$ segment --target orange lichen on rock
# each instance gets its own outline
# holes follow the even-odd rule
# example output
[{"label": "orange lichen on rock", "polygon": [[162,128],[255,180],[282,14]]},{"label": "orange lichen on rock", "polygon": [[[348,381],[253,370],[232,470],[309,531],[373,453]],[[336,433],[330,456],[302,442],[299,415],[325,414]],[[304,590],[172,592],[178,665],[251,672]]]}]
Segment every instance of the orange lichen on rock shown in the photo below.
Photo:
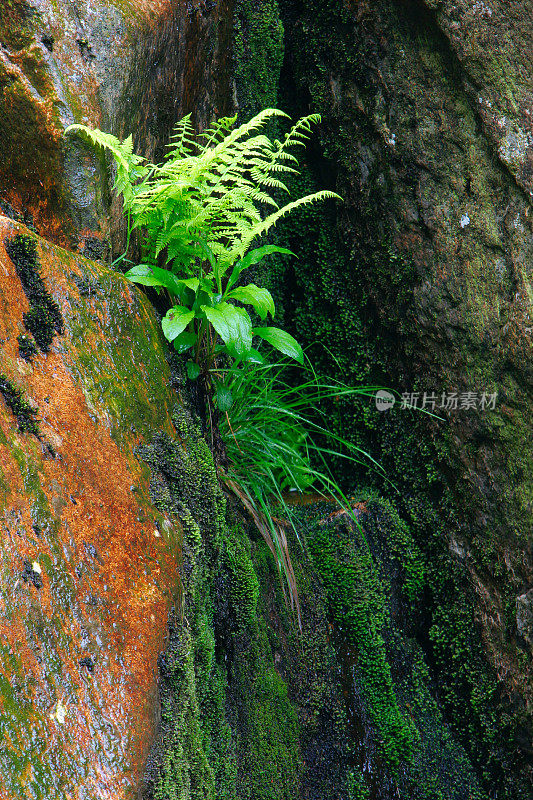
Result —
[{"label": "orange lichen on rock", "polygon": [[[168,613],[180,590],[178,571],[180,531],[153,508],[149,495],[149,471],[133,453],[157,428],[172,432],[167,367],[155,323],[145,300],[117,274],[44,243],[37,246],[37,269],[64,318],[64,333],[55,337],[48,353],[38,353],[30,363],[19,358],[17,338],[24,330],[24,316],[31,304],[4,245],[17,236],[31,236],[26,229],[0,216],[0,374],[23,393],[24,400],[38,411],[38,435],[20,431],[13,411],[0,395],[0,524],[2,528],[2,556],[0,560],[0,733],[4,742],[0,759],[0,798],[23,798],[107,798],[115,800],[136,796],[155,728],[157,693],[157,657],[165,643]],[[138,342],[121,326],[121,313],[133,331],[138,326],[140,343],[149,331],[152,362],[142,369]],[[125,409],[121,415],[114,395],[104,389],[115,381],[120,389]],[[159,370],[153,378],[145,372],[151,365]],[[106,374],[107,384],[100,383],[100,367]]]}]

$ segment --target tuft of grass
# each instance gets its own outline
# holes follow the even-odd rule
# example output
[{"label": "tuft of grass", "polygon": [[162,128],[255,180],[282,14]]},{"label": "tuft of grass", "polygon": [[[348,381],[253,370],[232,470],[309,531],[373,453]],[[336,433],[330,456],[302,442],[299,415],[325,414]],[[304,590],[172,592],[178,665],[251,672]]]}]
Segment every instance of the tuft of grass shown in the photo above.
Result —
[{"label": "tuft of grass", "polygon": [[232,406],[219,420],[220,433],[225,443],[229,467],[221,476],[224,483],[243,503],[276,559],[287,602],[300,618],[297,587],[287,542],[286,527],[291,526],[300,542],[295,523],[295,501],[307,492],[313,492],[319,498],[333,499],[355,520],[349,501],[328,467],[328,460],[333,456],[382,471],[382,467],[367,453],[328,429],[322,404],[328,399],[350,396],[374,397],[378,387],[351,387],[339,381],[319,378],[308,360],[299,371],[299,381],[292,380],[295,369],[293,363],[251,363],[238,370],[228,370],[225,381],[232,397]]}]

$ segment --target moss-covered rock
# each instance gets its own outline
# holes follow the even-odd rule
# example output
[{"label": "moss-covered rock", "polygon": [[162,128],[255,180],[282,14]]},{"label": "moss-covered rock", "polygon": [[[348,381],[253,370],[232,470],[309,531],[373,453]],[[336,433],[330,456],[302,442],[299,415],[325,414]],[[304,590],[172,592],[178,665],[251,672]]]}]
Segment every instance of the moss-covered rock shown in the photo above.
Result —
[{"label": "moss-covered rock", "polygon": [[[115,798],[128,798],[137,793],[154,733],[158,709],[156,701],[156,660],[165,643],[168,615],[179,590],[180,525],[162,516],[150,501],[148,469],[134,455],[139,444],[158,430],[175,432],[169,412],[172,397],[163,341],[148,302],[119,275],[40,240],[25,227],[0,217],[0,520],[3,532],[0,565],[2,612],[0,623],[0,686],[1,706],[0,794],[8,800],[23,798],[101,797],[110,790]],[[44,307],[58,326],[46,330],[50,335],[39,350],[30,362],[20,357],[20,340],[30,308]],[[72,276],[106,285],[105,296],[81,297]],[[116,386],[115,394],[98,390],[109,383]]]},{"label": "moss-covered rock", "polygon": [[[349,382],[384,385],[410,396],[432,398],[441,421],[399,407],[385,414],[372,406],[341,401],[330,405],[330,426],[381,461],[398,494],[371,471],[347,474],[340,461],[335,467],[349,489],[368,483],[389,495],[425,558],[425,597],[412,618],[446,721],[466,751],[481,784],[497,796],[527,797],[531,790],[531,758],[526,742],[532,737],[531,656],[516,628],[517,602],[531,587],[531,449],[529,445],[531,336],[530,323],[531,208],[526,189],[530,156],[529,115],[524,99],[530,92],[531,72],[516,41],[530,41],[532,21],[523,3],[486,5],[410,2],[345,3],[281,0],[285,57],[278,94],[280,106],[296,115],[318,110],[323,116],[320,146],[312,145],[294,190],[297,195],[330,186],[346,198],[342,208],[309,207],[279,227],[278,238],[300,256],[297,260],[278,259],[267,275],[286,326],[310,348],[318,370]],[[459,397],[457,409],[440,407],[442,395]],[[469,392],[476,394],[475,409],[459,401]],[[498,391],[495,408],[487,407],[487,397]],[[376,568],[386,554],[376,554]]]}]

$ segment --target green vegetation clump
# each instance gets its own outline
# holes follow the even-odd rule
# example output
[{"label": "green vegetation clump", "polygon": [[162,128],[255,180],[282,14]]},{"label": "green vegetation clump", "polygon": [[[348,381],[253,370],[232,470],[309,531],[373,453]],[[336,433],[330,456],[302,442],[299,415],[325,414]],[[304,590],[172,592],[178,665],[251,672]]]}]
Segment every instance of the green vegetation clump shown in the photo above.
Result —
[{"label": "green vegetation clump", "polygon": [[321,524],[310,530],[308,539],[311,556],[324,584],[337,637],[345,650],[353,648],[355,663],[355,683],[367,716],[375,729],[384,758],[393,770],[397,769],[401,762],[409,759],[413,750],[413,730],[401,713],[394,690],[382,632],[386,621],[386,607],[383,587],[378,575],[366,540],[354,525],[341,524],[332,529],[331,525]]},{"label": "green vegetation clump", "polygon": [[288,696],[286,684],[272,666],[268,667],[264,664],[261,651],[268,648],[268,641],[260,642],[265,635],[264,630],[259,632],[259,640],[247,654],[246,658],[238,659],[236,679],[242,684],[250,686],[250,694],[244,697],[239,713],[241,729],[243,733],[243,752],[239,763],[240,779],[240,799],[245,800],[291,800],[298,795],[300,774],[302,768],[299,747],[299,725],[296,712]]},{"label": "green vegetation clump", "polygon": [[249,540],[239,536],[237,531],[233,531],[233,536],[229,530],[225,540],[225,555],[226,567],[230,576],[230,599],[236,615],[239,628],[250,624],[255,618],[259,594],[259,583],[250,556],[250,545]]},{"label": "green vegetation clump", "polygon": [[32,338],[24,334],[20,334],[17,338],[17,340],[19,347],[19,353],[22,359],[29,362],[36,355],[38,351],[34,341]]},{"label": "green vegetation clump", "polygon": [[[196,137],[188,116],[177,124],[163,164],[149,164],[133,152],[131,136],[122,142],[110,134],[77,125],[68,128],[110,152],[116,163],[115,189],[122,194],[128,221],[128,241],[133,230],[141,230],[145,263],[131,268],[125,276],[134,282],[166,291],[172,305],[161,322],[164,334],[178,352],[189,356],[186,366],[189,380],[199,379],[201,403],[213,448],[221,465],[226,465],[231,450],[231,476],[223,476],[227,486],[244,503],[277,559],[281,574],[285,577],[292,606],[298,611],[297,591],[282,526],[274,524],[272,505],[277,500],[287,513],[288,509],[281,492],[292,489],[302,492],[314,483],[319,492],[328,491],[338,498],[344,496],[331,475],[311,464],[314,455],[325,465],[332,446],[350,447],[340,437],[331,436],[326,448],[318,445],[310,430],[328,439],[328,429],[303,416],[302,406],[315,415],[322,396],[360,392],[345,386],[321,383],[314,375],[300,384],[296,397],[286,390],[277,370],[254,346],[254,338],[303,364],[304,357],[300,345],[287,331],[271,326],[253,326],[251,313],[263,321],[276,314],[271,292],[253,283],[241,282],[264,258],[275,253],[290,255],[290,251],[273,244],[250,248],[280,220],[297,209],[328,198],[341,198],[329,190],[313,192],[281,206],[276,199],[288,190],[283,180],[298,173],[298,161],[290,150],[304,145],[319,115],[300,118],[283,138],[271,140],[261,131],[270,120],[286,117],[283,112],[268,108],[236,128],[236,118],[218,120]],[[250,418],[249,410],[259,405],[259,396],[268,393],[267,416]],[[238,457],[253,432],[257,447],[247,448],[247,459]],[[245,429],[245,438],[237,442],[237,433]],[[217,445],[221,433],[225,441],[225,448]],[[228,426],[218,425],[225,413]],[[265,373],[256,367],[265,364]]]},{"label": "green vegetation clump", "polygon": [[[139,455],[152,467],[151,493],[159,510],[180,517],[183,523],[183,595],[170,624],[169,647],[159,660],[162,717],[159,741],[153,751],[147,771],[145,796],[151,800],[233,800],[240,798],[269,800],[294,798],[300,774],[299,724],[284,681],[273,669],[273,659],[264,625],[259,624],[256,613],[259,596],[259,583],[252,564],[249,539],[237,523],[226,524],[226,502],[218,483],[214,461],[197,425],[186,411],[178,408],[174,417],[179,440],[158,434],[152,443],[140,449]],[[232,654],[228,662],[223,655]]]},{"label": "green vegetation clump", "polygon": [[233,398],[231,410],[220,422],[220,431],[225,441],[228,467],[221,475],[223,483],[240,498],[262,534],[279,566],[282,578],[286,583],[292,607],[296,610],[301,625],[297,586],[287,544],[286,529],[289,524],[297,534],[293,501],[308,490],[336,501],[350,514],[350,504],[329,469],[328,460],[333,453],[350,465],[362,463],[379,468],[368,455],[328,429],[328,421],[323,409],[325,401],[335,398],[374,395],[375,387],[353,388],[334,380],[326,381],[319,379],[309,364],[298,370],[288,370],[288,363],[274,364],[254,363],[238,371],[230,370],[226,382]]},{"label": "green vegetation clump", "polygon": [[282,139],[272,141],[261,131],[270,119],[287,116],[277,109],[267,109],[235,129],[236,118],[222,118],[196,137],[188,116],[176,124],[169,151],[162,165],[149,164],[132,152],[132,136],[122,142],[112,135],[77,124],[66,130],[81,134],[94,144],[109,150],[116,162],[115,189],[122,194],[128,219],[128,242],[132,231],[142,229],[145,263],[128,270],[127,277],[136,283],[166,289],[173,304],[162,321],[163,333],[180,353],[191,352],[188,375],[194,379],[201,375],[206,388],[206,402],[210,404],[213,387],[217,389],[217,408],[226,412],[232,404],[226,387],[220,386],[218,372],[221,362],[229,360],[236,365],[259,358],[252,341],[259,338],[286,355],[303,361],[302,350],[290,334],[274,327],[253,326],[250,314],[243,306],[250,306],[262,321],[275,316],[275,307],[269,291],[252,283],[241,285],[242,275],[269,254],[288,250],[270,245],[250,249],[253,243],[265,235],[283,217],[299,207],[339,195],[326,190],[303,197],[280,206],[273,195],[288,191],[282,179],[297,171],[298,162],[291,149],[305,144],[313,124],[320,121],[314,114],[300,119]]},{"label": "green vegetation clump", "polygon": [[279,13],[277,0],[238,0],[235,6],[233,35],[234,49],[235,77],[239,99],[239,107],[242,118],[247,118],[256,113],[258,109],[277,105],[278,85],[284,49],[284,29]]},{"label": "green vegetation clump", "polygon": [[38,413],[38,411],[30,405],[23,395],[23,391],[14,385],[4,374],[0,374],[0,392],[6,404],[16,418],[21,432],[27,432],[32,434],[39,438],[40,434],[38,424],[35,418]]},{"label": "green vegetation clump", "polygon": [[61,334],[63,330],[63,321],[59,307],[51,298],[39,273],[36,238],[18,234],[5,242],[6,250],[14,265],[30,305],[29,311],[24,313],[23,320],[26,328],[32,335],[39,349],[44,353],[48,352],[55,334]]}]

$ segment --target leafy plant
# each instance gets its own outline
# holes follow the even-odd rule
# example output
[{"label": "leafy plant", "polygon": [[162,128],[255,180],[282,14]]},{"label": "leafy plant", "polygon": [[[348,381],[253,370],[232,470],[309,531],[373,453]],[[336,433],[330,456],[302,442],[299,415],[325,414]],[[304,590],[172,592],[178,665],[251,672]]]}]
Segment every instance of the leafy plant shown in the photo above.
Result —
[{"label": "leafy plant", "polygon": [[[319,115],[311,115],[298,121],[282,139],[272,141],[261,131],[271,118],[288,116],[275,109],[266,109],[244,124],[235,128],[236,118],[223,118],[196,137],[188,115],[176,125],[168,153],[162,164],[151,164],[133,152],[132,136],[122,142],[110,134],[77,125],[67,128],[110,152],[116,165],[115,190],[122,195],[128,222],[126,252],[117,261],[125,260],[133,231],[141,232],[143,261],[125,274],[133,282],[168,292],[171,307],[161,322],[164,334],[179,353],[188,353],[187,370],[190,379],[202,378],[212,435],[217,424],[225,445],[228,468],[219,475],[249,511],[275,557],[287,586],[291,603],[299,615],[298,596],[284,527],[293,520],[289,493],[302,493],[311,488],[320,496],[334,497],[350,514],[348,501],[328,470],[328,455],[340,455],[353,463],[370,457],[328,430],[320,410],[320,401],[333,396],[373,394],[374,389],[359,389],[320,380],[306,363],[299,343],[287,332],[269,325],[254,326],[247,306],[264,322],[276,313],[270,291],[244,279],[250,269],[271,253],[292,254],[287,249],[259,241],[281,217],[304,205],[339,196],[330,191],[322,191],[279,205],[276,198],[288,191],[283,179],[298,172],[298,161],[290,149],[304,145]],[[285,379],[287,363],[269,363],[254,345],[257,338],[303,366],[303,379],[293,387]],[[211,398],[216,397],[217,415],[211,414]]]},{"label": "leafy plant", "polygon": [[163,332],[178,352],[192,354],[187,366],[190,379],[203,374],[209,392],[214,384],[219,408],[224,411],[231,405],[231,393],[216,380],[217,359],[227,357],[234,363],[261,359],[253,345],[256,338],[264,340],[272,347],[302,363],[303,354],[300,346],[290,334],[273,326],[254,326],[246,306],[251,306],[262,321],[275,315],[274,301],[269,291],[252,283],[240,284],[245,272],[272,252],[291,253],[286,249],[270,244],[249,249],[281,218],[300,206],[339,195],[325,190],[279,205],[273,195],[289,191],[282,179],[297,171],[298,161],[289,149],[305,144],[312,126],[321,118],[315,115],[301,118],[281,140],[272,141],[260,131],[272,117],[287,117],[277,109],[266,109],[246,123],[235,128],[236,118],[222,118],[196,138],[188,115],[176,125],[168,153],[162,164],[151,164],[134,154],[131,135],[123,143],[112,135],[78,125],[69,128],[109,151],[116,162],[115,190],[122,194],[128,219],[128,245],[133,229],[142,230],[144,263],[129,270],[125,276],[139,284],[163,288],[169,292],[172,305],[162,321]]}]

